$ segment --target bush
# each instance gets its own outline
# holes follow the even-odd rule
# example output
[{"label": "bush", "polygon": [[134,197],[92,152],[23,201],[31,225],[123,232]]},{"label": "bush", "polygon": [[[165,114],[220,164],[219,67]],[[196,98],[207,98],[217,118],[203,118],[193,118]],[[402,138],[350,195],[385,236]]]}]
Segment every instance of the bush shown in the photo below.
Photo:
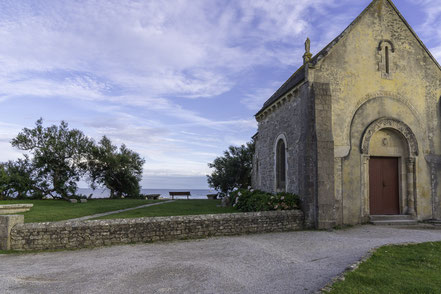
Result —
[{"label": "bush", "polygon": [[258,190],[252,190],[240,189],[235,191],[230,194],[230,202],[234,207],[240,211],[245,212],[267,211],[280,210],[290,210],[299,208],[300,201],[298,195],[284,192],[276,194],[272,194]]}]

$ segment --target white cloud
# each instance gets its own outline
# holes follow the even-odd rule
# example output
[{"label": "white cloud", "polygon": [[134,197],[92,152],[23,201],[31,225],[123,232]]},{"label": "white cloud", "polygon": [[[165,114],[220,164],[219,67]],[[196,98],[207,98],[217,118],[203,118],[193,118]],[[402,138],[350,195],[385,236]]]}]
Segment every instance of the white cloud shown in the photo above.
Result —
[{"label": "white cloud", "polygon": [[250,109],[254,111],[257,111],[263,106],[264,102],[274,94],[277,89],[277,87],[273,87],[269,88],[261,88],[257,89],[252,93],[247,93],[243,99],[241,99],[241,103],[245,105],[248,109]]},{"label": "white cloud", "polygon": [[441,62],[441,46],[435,48],[434,47],[431,51],[433,55],[438,61],[439,62]]},{"label": "white cloud", "polygon": [[0,154],[0,162],[2,162],[21,157],[22,152],[18,150],[11,147],[11,140],[20,132],[22,128],[17,125],[5,122],[0,122],[0,150],[3,150]]},{"label": "white cloud", "polygon": [[[257,124],[249,111],[242,115],[236,108],[255,111],[281,86],[280,76],[272,77],[274,70],[294,72],[302,62],[303,44],[307,36],[311,37],[313,54],[318,51],[344,29],[363,7],[357,2],[346,0],[279,0],[275,1],[253,0],[224,1],[220,0],[161,0],[151,1],[87,0],[73,1],[25,0],[19,1],[5,0],[0,2],[0,101],[5,103],[27,97],[40,97],[49,101],[55,97],[63,99],[92,116],[85,119],[79,114],[72,115],[77,125],[86,127],[86,133],[97,138],[106,134],[117,144],[124,143],[147,158],[146,175],[170,175],[201,176],[208,172],[206,163],[211,161],[230,144],[239,145],[248,141]],[[440,59],[440,12],[436,0],[408,0],[419,4],[428,16],[421,29],[432,42],[429,46],[436,57]],[[22,128],[6,127],[0,124],[0,142],[3,160],[17,155],[5,142]],[[264,82],[254,87],[243,83],[249,75],[257,75],[255,69],[263,69],[258,75],[268,72]],[[208,115],[206,109],[199,108],[198,102],[206,103],[204,107],[224,107],[224,113],[217,115]],[[228,106],[202,98],[221,99],[238,96],[237,103]]]},{"label": "white cloud", "polygon": [[[62,85],[79,81],[64,81],[60,84],[52,84],[39,78],[39,72],[74,71],[90,73],[124,89],[135,89],[138,95],[157,97],[172,95],[192,98],[217,96],[230,90],[234,85],[238,73],[255,65],[278,62],[291,64],[296,54],[292,47],[302,47],[296,40],[306,29],[313,30],[309,26],[310,10],[321,13],[325,11],[322,7],[333,5],[332,1],[321,0],[293,2],[288,0],[275,2],[242,0],[225,5],[224,1],[213,2],[199,1],[165,1],[126,1],[94,1],[64,2],[42,1],[31,4],[25,1],[11,5],[0,4],[0,17],[0,36],[3,44],[0,49],[0,78],[23,72],[36,71],[26,80],[18,81],[4,80],[2,84],[13,83],[10,87],[3,90],[5,97],[27,94],[22,91],[13,91],[12,87],[39,87],[36,95],[61,94],[63,86],[68,93],[73,85],[78,90],[77,94],[99,99],[107,97],[98,97],[79,91],[93,86],[80,77],[87,84]],[[278,46],[272,43],[290,44],[289,48]]]},{"label": "white cloud", "polygon": [[441,26],[441,8],[439,0],[407,0],[420,8],[425,15],[424,20],[416,29],[418,34],[422,36],[423,40],[429,48],[433,54],[435,58],[439,61],[441,58],[441,30],[439,29]]}]

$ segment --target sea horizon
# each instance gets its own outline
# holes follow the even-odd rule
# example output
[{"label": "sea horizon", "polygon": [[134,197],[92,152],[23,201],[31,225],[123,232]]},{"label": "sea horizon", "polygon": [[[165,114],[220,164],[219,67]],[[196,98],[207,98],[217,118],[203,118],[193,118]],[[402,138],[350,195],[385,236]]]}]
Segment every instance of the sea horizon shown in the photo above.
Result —
[{"label": "sea horizon", "polygon": [[[190,199],[207,199],[206,195],[209,194],[219,193],[214,189],[177,189],[157,188],[159,189],[151,188],[142,188],[141,191],[142,194],[160,194],[162,198],[172,198],[169,196],[169,192],[178,192],[182,191],[191,193]],[[110,194],[110,190],[103,188],[98,188],[94,190],[90,188],[78,188],[78,193],[84,195],[88,197],[92,194],[92,198],[108,198]]]}]

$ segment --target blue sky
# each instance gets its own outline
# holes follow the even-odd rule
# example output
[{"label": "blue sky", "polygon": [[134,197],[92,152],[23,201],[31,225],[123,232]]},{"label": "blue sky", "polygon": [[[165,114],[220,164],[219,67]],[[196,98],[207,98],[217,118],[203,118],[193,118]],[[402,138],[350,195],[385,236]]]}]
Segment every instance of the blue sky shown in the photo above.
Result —
[{"label": "blue sky", "polygon": [[[142,184],[143,188],[207,188],[205,174],[211,173],[207,164],[231,145],[239,145],[248,142],[258,127],[253,117],[266,99],[301,65],[305,38],[310,36],[312,53],[316,53],[336,36],[369,4],[370,0],[230,0],[156,0],[150,1],[96,0],[92,1],[0,0],[0,162],[20,157],[21,152],[12,148],[9,142],[23,127],[32,127],[38,118],[43,117],[45,124],[58,124],[62,119],[96,139],[106,134],[116,144],[124,143],[146,159]],[[441,0],[394,0],[395,4],[436,58],[441,61]]]}]

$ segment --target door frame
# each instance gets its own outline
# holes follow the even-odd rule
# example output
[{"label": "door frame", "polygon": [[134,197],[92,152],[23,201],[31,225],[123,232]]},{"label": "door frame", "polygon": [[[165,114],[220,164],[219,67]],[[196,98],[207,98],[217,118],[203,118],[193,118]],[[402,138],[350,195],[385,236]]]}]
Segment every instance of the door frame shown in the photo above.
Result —
[{"label": "door frame", "polygon": [[360,173],[361,177],[360,182],[360,223],[368,222],[370,213],[369,204],[369,160],[371,155],[369,148],[371,138],[376,132],[382,129],[390,129],[394,130],[402,135],[406,142],[408,154],[403,154],[399,160],[400,200],[400,213],[410,215],[414,217],[418,217],[417,208],[417,189],[416,184],[418,176],[417,171],[417,163],[419,152],[419,145],[415,135],[411,128],[403,122],[394,118],[382,117],[374,121],[367,126],[361,138],[360,145]]}]

